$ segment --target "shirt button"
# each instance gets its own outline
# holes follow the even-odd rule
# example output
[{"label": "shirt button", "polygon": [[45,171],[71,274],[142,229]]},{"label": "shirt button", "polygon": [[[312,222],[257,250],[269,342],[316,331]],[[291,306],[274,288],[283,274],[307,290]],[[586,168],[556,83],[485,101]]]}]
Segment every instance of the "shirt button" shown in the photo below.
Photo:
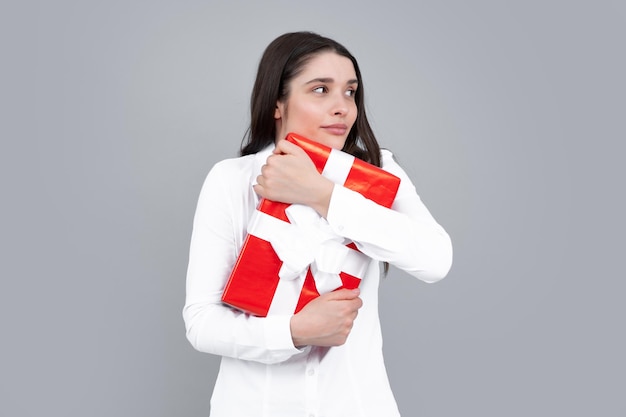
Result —
[{"label": "shirt button", "polygon": [[[315,372],[315,370],[313,369],[309,369],[307,372],[307,373],[309,376],[313,376]],[[312,413],[311,416],[313,416]]]}]

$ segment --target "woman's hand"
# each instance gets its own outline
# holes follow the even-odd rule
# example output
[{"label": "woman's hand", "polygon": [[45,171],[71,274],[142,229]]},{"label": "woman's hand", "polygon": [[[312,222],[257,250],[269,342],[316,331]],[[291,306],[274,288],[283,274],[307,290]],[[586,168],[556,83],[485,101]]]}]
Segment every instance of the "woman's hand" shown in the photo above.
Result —
[{"label": "woman's hand", "polygon": [[359,288],[351,290],[343,289],[324,294],[311,301],[299,312],[292,317],[290,323],[292,338],[295,346],[304,346],[308,345],[321,346],[339,346],[345,343],[351,330],[359,309],[362,305],[362,301],[359,297]]},{"label": "woman's hand", "polygon": [[320,175],[308,155],[300,147],[285,140],[280,140],[277,144],[273,154],[269,156],[257,179],[257,183],[254,187],[255,192],[262,197],[270,200],[292,204],[302,204],[314,208],[321,216],[326,217],[334,183]]}]

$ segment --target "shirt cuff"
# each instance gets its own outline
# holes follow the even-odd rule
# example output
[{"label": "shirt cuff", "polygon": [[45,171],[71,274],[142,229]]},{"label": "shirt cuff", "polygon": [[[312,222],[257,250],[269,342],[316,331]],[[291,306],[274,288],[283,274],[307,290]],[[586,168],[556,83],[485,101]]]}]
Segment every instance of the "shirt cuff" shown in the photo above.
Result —
[{"label": "shirt cuff", "polygon": [[[353,209],[360,201],[366,199],[362,195],[341,185],[335,184],[332,192],[327,214],[327,220],[332,230],[339,235],[348,237],[350,233],[349,229],[351,224],[355,224],[355,218],[361,217],[358,211]],[[357,219],[356,224],[359,224]]]},{"label": "shirt cuff", "polygon": [[294,346],[291,334],[290,325],[291,316],[281,316],[270,316],[263,318],[266,344],[268,350],[294,354],[305,351]]}]

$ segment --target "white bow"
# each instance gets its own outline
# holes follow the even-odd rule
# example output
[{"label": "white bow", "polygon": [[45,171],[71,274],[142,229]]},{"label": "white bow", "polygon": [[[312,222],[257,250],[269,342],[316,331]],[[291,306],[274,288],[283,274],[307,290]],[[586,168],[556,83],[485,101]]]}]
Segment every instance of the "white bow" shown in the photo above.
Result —
[{"label": "white bow", "polygon": [[299,277],[310,266],[314,277],[317,290],[321,294],[331,291],[342,286],[342,282],[339,273],[348,269],[356,276],[361,277],[364,273],[363,269],[370,259],[363,254],[346,247],[346,239],[334,232],[325,219],[320,216],[317,212],[308,206],[293,204],[285,210],[290,223],[285,222],[262,212],[256,210],[248,227],[248,232],[264,240],[269,241],[283,264],[279,272],[280,280],[293,280]]}]

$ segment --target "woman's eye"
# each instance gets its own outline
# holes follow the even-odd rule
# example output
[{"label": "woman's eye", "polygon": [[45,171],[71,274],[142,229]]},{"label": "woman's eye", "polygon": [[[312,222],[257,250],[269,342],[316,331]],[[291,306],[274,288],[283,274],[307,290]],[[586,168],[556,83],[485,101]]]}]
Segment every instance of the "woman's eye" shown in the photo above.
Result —
[{"label": "woman's eye", "polygon": [[350,97],[354,97],[354,96],[356,92],[356,90],[352,89],[350,89],[346,91],[345,94]]},{"label": "woman's eye", "polygon": [[326,88],[327,87],[321,86],[319,87],[315,87],[317,88],[313,89],[313,92],[318,93],[323,93],[327,91]]}]

